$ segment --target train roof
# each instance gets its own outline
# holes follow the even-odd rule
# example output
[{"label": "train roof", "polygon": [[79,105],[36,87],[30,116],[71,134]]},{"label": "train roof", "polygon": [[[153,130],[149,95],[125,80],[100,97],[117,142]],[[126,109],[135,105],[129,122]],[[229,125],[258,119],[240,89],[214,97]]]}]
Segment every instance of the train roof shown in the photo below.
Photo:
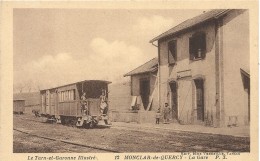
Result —
[{"label": "train roof", "polygon": [[43,91],[53,89],[59,88],[72,85],[85,82],[103,82],[107,84],[109,84],[113,82],[102,80],[85,80],[83,81],[82,81],[71,83],[64,85],[59,86],[51,88],[48,88],[40,90],[41,91]]}]

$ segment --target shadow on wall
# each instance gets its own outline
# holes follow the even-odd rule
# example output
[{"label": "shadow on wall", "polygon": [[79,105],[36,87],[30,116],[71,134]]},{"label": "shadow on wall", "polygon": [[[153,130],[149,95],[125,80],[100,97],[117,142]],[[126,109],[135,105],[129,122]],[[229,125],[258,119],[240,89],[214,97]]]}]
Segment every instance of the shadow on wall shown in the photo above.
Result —
[{"label": "shadow on wall", "polygon": [[123,112],[115,111],[111,111],[110,116],[111,121],[114,122],[118,122],[135,123],[155,123],[155,114],[157,114],[153,111],[137,111],[139,112],[133,111],[127,111]]}]

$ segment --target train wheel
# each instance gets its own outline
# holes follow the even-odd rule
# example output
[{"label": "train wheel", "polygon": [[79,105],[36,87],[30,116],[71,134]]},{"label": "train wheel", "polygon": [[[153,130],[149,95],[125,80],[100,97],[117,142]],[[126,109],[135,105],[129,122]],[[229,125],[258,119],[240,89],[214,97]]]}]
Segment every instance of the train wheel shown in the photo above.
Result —
[{"label": "train wheel", "polygon": [[72,118],[70,121],[72,127],[75,127],[77,123],[77,118]]},{"label": "train wheel", "polygon": [[97,125],[97,121],[96,120],[92,120],[90,123],[90,128],[95,128]]},{"label": "train wheel", "polygon": [[65,125],[70,125],[70,119],[67,117],[65,117]]},{"label": "train wheel", "polygon": [[88,122],[86,121],[85,120],[83,124],[84,128],[89,129],[90,127],[90,123],[86,123]]}]

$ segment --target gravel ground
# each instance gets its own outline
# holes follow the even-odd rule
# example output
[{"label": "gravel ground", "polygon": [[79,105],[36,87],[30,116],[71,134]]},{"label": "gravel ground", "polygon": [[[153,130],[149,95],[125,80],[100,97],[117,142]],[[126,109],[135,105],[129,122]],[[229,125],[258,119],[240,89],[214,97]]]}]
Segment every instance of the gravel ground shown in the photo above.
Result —
[{"label": "gravel ground", "polygon": [[90,153],[101,152],[103,153],[107,151],[104,151],[90,148],[82,147],[75,145],[68,144],[57,141],[53,141],[33,136],[28,137],[28,135],[26,134],[15,131],[14,132],[13,152],[16,153],[71,153],[86,152]]},{"label": "gravel ground", "polygon": [[[144,128],[146,129],[120,126],[110,126],[112,127],[99,126],[94,129],[82,129],[55,124],[41,123],[39,118],[36,118],[29,114],[23,115],[14,115],[14,128],[20,129],[38,135],[50,137],[58,139],[67,140],[91,146],[106,148],[122,152],[173,152],[196,151],[225,151],[248,152],[250,151],[250,139],[230,136],[217,135],[182,132],[177,132],[167,131],[160,129]],[[25,135],[18,132],[14,132],[14,152],[38,152],[42,153],[47,152],[78,152],[76,153],[85,152],[103,152],[99,150],[78,147],[70,145],[65,146],[64,143],[58,142],[46,141],[32,137],[26,137]],[[27,118],[37,120],[37,121],[24,120]],[[28,147],[26,148],[18,148],[20,147]]]}]

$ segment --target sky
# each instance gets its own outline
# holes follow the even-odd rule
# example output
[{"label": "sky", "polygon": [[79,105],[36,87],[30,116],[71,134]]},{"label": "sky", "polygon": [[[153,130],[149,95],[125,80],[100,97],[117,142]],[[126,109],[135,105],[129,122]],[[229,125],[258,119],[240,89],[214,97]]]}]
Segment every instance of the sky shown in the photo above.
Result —
[{"label": "sky", "polygon": [[[53,87],[84,80],[94,79],[111,81],[113,83],[128,81],[130,78],[124,78],[123,75],[157,56],[157,48],[148,42],[153,38],[184,21],[197,15],[203,13],[203,10],[160,10],[142,9],[138,10],[134,9],[129,10],[125,9],[14,9],[13,20],[14,80],[14,91],[17,92],[22,86],[27,86],[33,88],[30,90],[35,90]],[[26,91],[25,87],[23,91]]]}]

